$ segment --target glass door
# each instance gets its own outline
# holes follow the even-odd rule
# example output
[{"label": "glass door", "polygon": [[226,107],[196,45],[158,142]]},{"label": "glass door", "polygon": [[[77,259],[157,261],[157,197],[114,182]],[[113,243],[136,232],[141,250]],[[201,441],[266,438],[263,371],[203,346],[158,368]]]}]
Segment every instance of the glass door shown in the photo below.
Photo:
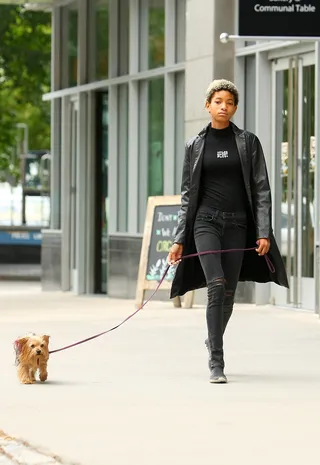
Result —
[{"label": "glass door", "polygon": [[274,202],[275,234],[288,274],[291,289],[285,290],[277,285],[274,289],[275,303],[279,305],[287,305],[315,310],[314,253],[314,233],[315,219],[314,215],[315,169],[315,67],[313,54],[307,54],[274,61],[273,66],[273,119],[274,175],[275,197]]},{"label": "glass door", "polygon": [[108,120],[109,110],[108,92],[99,92],[96,94],[97,102],[97,109],[96,156],[96,178],[95,187],[96,209],[95,259],[95,293],[107,293],[108,259],[108,231],[109,209],[108,179],[109,163],[108,144],[109,124]]},{"label": "glass door", "polygon": [[76,212],[77,210],[76,206],[77,186],[77,157],[78,135],[78,100],[70,101],[70,172],[70,235],[71,239],[70,246],[70,277],[71,289],[77,293],[77,254],[76,250],[77,238],[77,216]]}]

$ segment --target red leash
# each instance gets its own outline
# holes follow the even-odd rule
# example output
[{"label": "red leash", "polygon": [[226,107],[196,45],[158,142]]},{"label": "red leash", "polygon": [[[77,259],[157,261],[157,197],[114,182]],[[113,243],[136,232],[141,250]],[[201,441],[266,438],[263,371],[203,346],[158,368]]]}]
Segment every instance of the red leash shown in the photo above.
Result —
[{"label": "red leash", "polygon": [[[49,354],[51,354],[65,350],[95,339],[112,331],[113,331],[121,326],[130,319],[141,310],[142,310],[147,303],[151,300],[158,290],[163,282],[169,270],[171,265],[168,265],[156,288],[150,297],[136,310],[117,325],[105,331],[92,336],[85,339],[63,347],[61,348],[50,351]],[[242,251],[254,251],[257,249],[254,247],[251,248],[237,249],[213,250],[195,253],[183,256],[181,259],[182,260],[202,255],[233,252]],[[275,269],[270,259],[267,255],[264,255],[267,265],[271,273],[275,273]]]}]

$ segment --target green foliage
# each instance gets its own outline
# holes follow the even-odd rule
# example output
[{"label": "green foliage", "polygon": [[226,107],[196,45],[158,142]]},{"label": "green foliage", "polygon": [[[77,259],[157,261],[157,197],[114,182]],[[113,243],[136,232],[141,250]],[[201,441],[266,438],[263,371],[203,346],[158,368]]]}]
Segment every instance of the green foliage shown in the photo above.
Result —
[{"label": "green foliage", "polygon": [[[35,149],[50,148],[50,104],[42,101],[42,95],[50,90],[51,33],[51,15],[43,12],[26,11],[20,6],[14,6],[0,5],[0,12],[0,149],[0,171],[12,169],[11,163],[17,146],[17,133],[16,124],[25,122],[29,128],[29,149]],[[18,160],[14,163],[17,167]]]}]

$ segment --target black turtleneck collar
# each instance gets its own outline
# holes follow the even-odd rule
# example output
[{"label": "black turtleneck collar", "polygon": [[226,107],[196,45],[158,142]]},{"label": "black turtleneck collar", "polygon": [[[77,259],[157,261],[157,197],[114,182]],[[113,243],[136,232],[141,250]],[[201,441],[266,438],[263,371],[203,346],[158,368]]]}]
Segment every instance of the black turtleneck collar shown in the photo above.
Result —
[{"label": "black turtleneck collar", "polygon": [[231,137],[229,136],[233,133],[231,125],[229,123],[229,126],[225,128],[221,129],[217,129],[212,127],[211,125],[209,128],[209,134],[215,137]]}]

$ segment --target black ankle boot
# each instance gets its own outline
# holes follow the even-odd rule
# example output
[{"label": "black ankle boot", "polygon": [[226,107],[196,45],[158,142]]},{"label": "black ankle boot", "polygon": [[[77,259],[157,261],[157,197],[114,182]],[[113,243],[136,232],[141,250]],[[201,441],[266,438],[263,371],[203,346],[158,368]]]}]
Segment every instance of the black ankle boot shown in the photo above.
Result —
[{"label": "black ankle boot", "polygon": [[210,383],[214,383],[219,384],[227,383],[227,379],[224,373],[224,368],[223,351],[211,351],[209,343],[209,338],[204,341],[208,351],[208,365],[210,372]]},{"label": "black ankle boot", "polygon": [[227,379],[221,366],[215,366],[215,367],[211,369],[210,377],[209,382],[210,380],[210,383],[220,384],[224,384],[227,383]]}]

